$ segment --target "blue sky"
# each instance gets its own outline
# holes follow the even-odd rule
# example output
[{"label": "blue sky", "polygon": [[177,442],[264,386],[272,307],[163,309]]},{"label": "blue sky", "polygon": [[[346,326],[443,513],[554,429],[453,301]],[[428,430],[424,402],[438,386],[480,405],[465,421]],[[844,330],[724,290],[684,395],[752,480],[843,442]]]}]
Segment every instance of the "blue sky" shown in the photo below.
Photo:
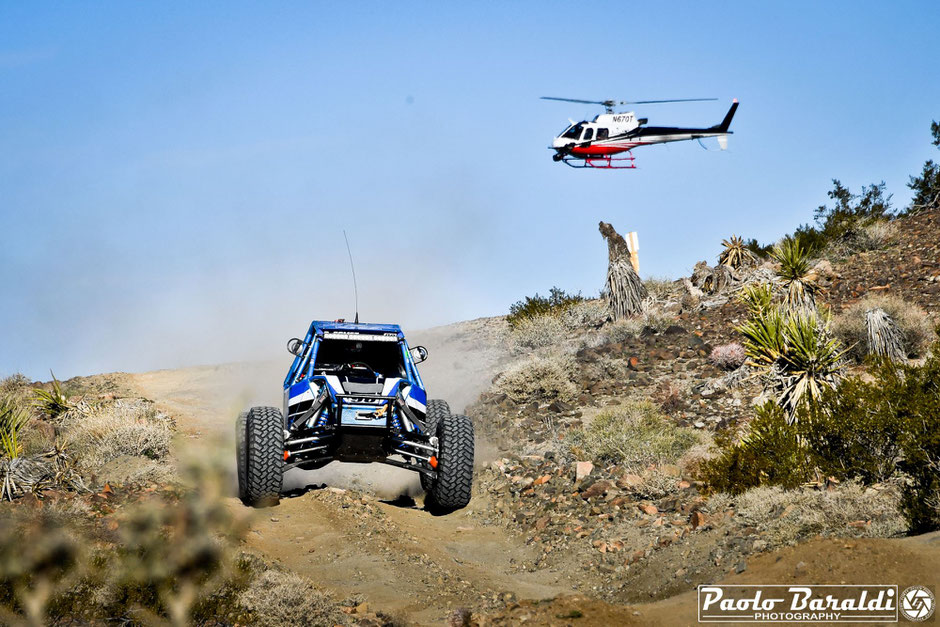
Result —
[{"label": "blue sky", "polygon": [[[356,260],[363,320],[400,322],[410,329],[505,312],[516,299],[554,286],[595,294],[603,284],[607,252],[596,226],[600,219],[639,233],[643,275],[678,277],[717,253],[721,239],[735,233],[769,242],[809,219],[836,177],[854,189],[883,179],[900,207],[911,198],[905,182],[937,153],[929,142],[929,122],[939,117],[940,4],[925,2],[654,3],[222,3],[3,3],[0,13],[0,374],[19,370],[33,377],[166,367],[281,354],[284,339],[302,333],[311,318],[352,317],[353,299],[342,229],[348,230]],[[734,96],[741,100],[728,152],[706,152],[692,142],[636,150],[637,171],[577,171],[552,162],[547,146],[568,120],[594,117],[599,108],[537,100],[543,95],[593,99],[720,98],[717,102],[636,107],[653,124],[717,124]]]}]

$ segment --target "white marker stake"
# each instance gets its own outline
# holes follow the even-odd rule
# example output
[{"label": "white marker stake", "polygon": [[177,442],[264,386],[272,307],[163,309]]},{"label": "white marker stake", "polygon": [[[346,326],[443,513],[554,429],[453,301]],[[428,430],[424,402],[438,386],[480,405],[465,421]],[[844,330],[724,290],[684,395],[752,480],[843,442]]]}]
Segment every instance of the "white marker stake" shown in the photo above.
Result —
[{"label": "white marker stake", "polygon": [[630,251],[631,263],[636,273],[639,274],[640,270],[638,252],[639,254],[639,249],[637,232],[629,232],[626,239],[629,251]]}]

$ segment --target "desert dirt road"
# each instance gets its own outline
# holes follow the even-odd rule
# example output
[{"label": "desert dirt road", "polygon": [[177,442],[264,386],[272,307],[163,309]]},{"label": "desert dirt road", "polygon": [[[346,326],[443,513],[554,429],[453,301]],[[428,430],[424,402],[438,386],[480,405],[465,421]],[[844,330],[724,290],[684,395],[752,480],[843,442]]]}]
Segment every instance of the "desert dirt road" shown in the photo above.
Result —
[{"label": "desert dirt road", "polygon": [[[315,472],[291,471],[284,477],[288,493],[278,506],[254,511],[254,523],[247,541],[249,546],[343,598],[359,594],[377,609],[421,623],[439,623],[452,608],[496,605],[507,598],[541,599],[572,592],[557,573],[522,571],[520,567],[537,557],[521,539],[510,536],[500,527],[478,525],[476,512],[486,505],[478,495],[468,508],[443,517],[425,512],[416,473],[382,465],[332,464]],[[177,446],[179,455],[218,455],[234,462],[234,420],[238,412],[251,405],[281,405],[281,380],[289,364],[289,354],[280,360],[187,368],[129,375],[129,384],[170,412],[178,422],[181,433]],[[496,342],[480,342],[481,327],[491,327],[492,323],[472,321],[450,328],[415,334],[411,344],[426,343],[432,356],[422,367],[422,375],[433,396],[448,399],[456,412],[472,401],[492,376],[501,354]],[[245,508],[234,496],[229,500],[232,508]]]}]

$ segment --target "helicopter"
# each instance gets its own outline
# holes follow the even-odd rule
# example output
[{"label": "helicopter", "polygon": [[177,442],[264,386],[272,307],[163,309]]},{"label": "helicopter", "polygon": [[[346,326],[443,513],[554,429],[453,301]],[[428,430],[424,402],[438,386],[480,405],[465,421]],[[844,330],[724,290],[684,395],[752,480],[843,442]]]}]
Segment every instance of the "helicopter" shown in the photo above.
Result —
[{"label": "helicopter", "polygon": [[592,121],[575,122],[569,119],[570,124],[554,139],[550,149],[554,150],[553,160],[577,168],[622,169],[636,169],[631,151],[639,146],[712,137],[716,137],[721,150],[727,149],[727,138],[732,133],[729,128],[739,101],[735,98],[721,124],[705,128],[660,127],[646,126],[649,118],[637,118],[634,112],[614,113],[614,106],[686,102],[713,101],[717,98],[672,99],[668,100],[623,101],[608,100],[598,101],[551,97],[541,97],[546,100],[602,105],[606,113],[597,115]]}]

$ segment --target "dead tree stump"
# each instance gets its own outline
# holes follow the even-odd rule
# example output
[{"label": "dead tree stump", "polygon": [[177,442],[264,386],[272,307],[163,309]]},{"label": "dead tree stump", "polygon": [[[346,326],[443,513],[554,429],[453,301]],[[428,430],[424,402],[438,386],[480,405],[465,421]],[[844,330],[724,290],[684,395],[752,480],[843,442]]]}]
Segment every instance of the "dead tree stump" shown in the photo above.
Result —
[{"label": "dead tree stump", "polygon": [[647,290],[634,269],[631,261],[629,248],[624,238],[618,234],[611,224],[601,221],[599,225],[599,230],[603,237],[607,240],[609,252],[609,263],[606,282],[606,301],[612,318],[616,320],[638,314],[643,310],[644,302],[648,295]]}]

